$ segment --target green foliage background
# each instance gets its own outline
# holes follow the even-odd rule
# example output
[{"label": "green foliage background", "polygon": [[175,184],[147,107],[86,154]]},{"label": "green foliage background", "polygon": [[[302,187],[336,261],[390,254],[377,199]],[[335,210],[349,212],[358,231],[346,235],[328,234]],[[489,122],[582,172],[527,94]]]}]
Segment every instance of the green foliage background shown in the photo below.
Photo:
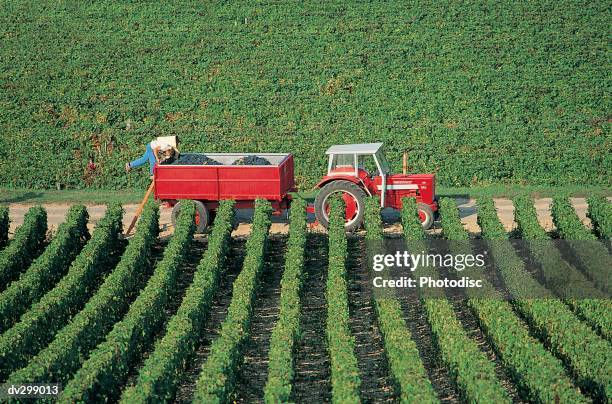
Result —
[{"label": "green foliage background", "polygon": [[[299,186],[312,186],[325,171],[325,148],[336,143],[384,141],[394,169],[401,170],[401,152],[407,150],[412,171],[437,173],[441,185],[487,184],[500,182],[557,185],[581,183],[609,185],[611,172],[609,3],[597,1],[458,2],[416,1],[361,2],[355,1],[300,2],[134,1],[28,1],[6,0],[0,2],[0,182],[1,186],[48,188],[61,184],[69,188],[90,187],[118,188],[143,186],[148,179],[145,172],[123,173],[124,162],[142,155],[145,143],[160,135],[180,135],[184,151],[294,152]],[[91,154],[99,168],[91,174],[85,167]]]}]

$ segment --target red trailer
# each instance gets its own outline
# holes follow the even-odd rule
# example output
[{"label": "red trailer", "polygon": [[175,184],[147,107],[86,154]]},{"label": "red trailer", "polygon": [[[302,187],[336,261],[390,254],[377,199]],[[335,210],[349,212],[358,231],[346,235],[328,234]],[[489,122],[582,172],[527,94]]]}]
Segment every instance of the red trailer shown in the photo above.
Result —
[{"label": "red trailer", "polygon": [[[292,154],[273,153],[259,154],[254,156],[267,160],[271,165],[233,165],[236,161],[252,155],[231,153],[208,153],[204,156],[221,164],[217,165],[184,165],[178,164],[156,165],[154,169],[155,199],[164,202],[173,207],[172,218],[174,222],[180,209],[180,199],[190,199],[196,201],[197,211],[196,221],[198,225],[197,232],[203,232],[211,220],[220,200],[229,199],[236,200],[236,208],[252,208],[257,198],[268,199],[277,215],[289,207],[291,197],[290,192],[295,191],[294,174],[294,163]],[[205,155],[194,153],[190,155]]]}]

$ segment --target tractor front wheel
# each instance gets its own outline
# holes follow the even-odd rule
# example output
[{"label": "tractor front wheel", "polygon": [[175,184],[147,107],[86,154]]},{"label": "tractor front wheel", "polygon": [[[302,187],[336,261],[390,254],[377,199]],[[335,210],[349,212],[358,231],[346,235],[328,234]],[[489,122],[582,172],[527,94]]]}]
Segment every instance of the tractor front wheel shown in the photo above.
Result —
[{"label": "tractor front wheel", "polygon": [[434,213],[430,206],[426,204],[422,203],[418,203],[417,208],[418,214],[422,224],[423,229],[427,230],[430,229],[433,224],[434,220]]},{"label": "tractor front wheel", "polygon": [[[195,220],[196,227],[195,234],[201,234],[205,232],[209,222],[209,212],[204,203],[200,201],[194,200],[194,203],[196,207],[196,211]],[[181,203],[180,201],[174,205],[171,215],[171,220],[174,227],[176,227],[176,224],[181,207],[180,208]]]},{"label": "tractor front wheel", "polygon": [[315,199],[314,206],[316,219],[323,227],[327,228],[329,223],[329,204],[328,200],[331,195],[336,194],[340,195],[344,201],[346,210],[345,216],[346,222],[345,227],[346,231],[353,232],[360,228],[363,222],[365,210],[365,199],[366,195],[362,188],[349,181],[341,180],[337,180],[329,183],[322,187]]}]

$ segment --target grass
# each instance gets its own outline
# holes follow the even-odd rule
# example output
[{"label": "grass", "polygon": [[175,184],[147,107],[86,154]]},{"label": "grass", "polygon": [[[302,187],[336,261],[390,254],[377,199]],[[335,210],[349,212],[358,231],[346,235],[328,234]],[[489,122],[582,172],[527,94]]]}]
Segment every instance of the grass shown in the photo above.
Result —
[{"label": "grass", "polygon": [[[597,1],[394,1],[382,2],[333,0],[232,2],[182,0],[170,2],[35,0],[5,0],[0,7],[0,133],[0,182],[6,186],[44,188],[55,186],[121,189],[146,185],[146,167],[131,175],[124,175],[124,163],[142,155],[145,143],[160,135],[179,134],[183,150],[214,152],[293,152],[298,185],[309,188],[328,165],[323,151],[333,144],[384,142],[387,158],[395,172],[401,169],[403,151],[408,151],[410,170],[437,173],[440,183],[456,186],[486,185],[491,183],[586,184],[610,185],[610,34],[609,2]],[[96,170],[86,167],[93,156]]]},{"label": "grass", "polygon": [[[98,189],[66,190],[38,190],[19,188],[14,189],[0,188],[0,204],[23,203],[33,204],[52,203],[71,203],[103,204],[114,202],[125,204],[139,203],[144,195],[145,191],[138,189],[126,189],[121,191]],[[595,195],[612,196],[612,189],[608,187],[587,186],[573,185],[575,186],[557,187],[548,186],[493,184],[495,185],[472,187],[450,187],[438,186],[436,192],[439,197],[467,197],[476,198],[485,196],[494,197],[512,198],[521,194],[528,194],[534,197],[551,197],[560,193],[578,197],[587,197]],[[307,190],[294,193],[309,202],[313,202],[317,192],[316,190]]]},{"label": "grass", "polygon": [[144,196],[145,191],[134,189],[128,189],[120,191],[110,190],[96,190],[92,189],[80,190],[37,190],[20,188],[14,189],[0,188],[0,204],[23,203],[33,204],[54,203],[67,203],[74,204],[78,203],[97,204],[105,204],[115,202],[123,204],[134,203],[139,203]]},{"label": "grass", "polygon": [[447,197],[468,196],[474,198],[486,196],[493,197],[513,198],[520,195],[527,194],[533,197],[551,197],[560,193],[570,195],[576,197],[588,197],[593,195],[612,196],[612,188],[604,186],[588,186],[574,185],[559,187],[540,185],[495,184],[490,185],[473,187],[448,187],[440,186],[436,187],[436,192],[439,197]]}]

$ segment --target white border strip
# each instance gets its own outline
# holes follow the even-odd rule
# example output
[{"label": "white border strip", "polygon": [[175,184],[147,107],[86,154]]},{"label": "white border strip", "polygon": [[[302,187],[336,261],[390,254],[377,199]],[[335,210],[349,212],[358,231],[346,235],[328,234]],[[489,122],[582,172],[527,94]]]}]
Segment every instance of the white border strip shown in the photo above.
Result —
[{"label": "white border strip", "polygon": [[[387,189],[390,190],[404,190],[415,189],[419,189],[419,186],[416,184],[403,184],[401,185],[387,185]],[[382,190],[383,189],[382,185],[378,185],[378,190]]]}]

